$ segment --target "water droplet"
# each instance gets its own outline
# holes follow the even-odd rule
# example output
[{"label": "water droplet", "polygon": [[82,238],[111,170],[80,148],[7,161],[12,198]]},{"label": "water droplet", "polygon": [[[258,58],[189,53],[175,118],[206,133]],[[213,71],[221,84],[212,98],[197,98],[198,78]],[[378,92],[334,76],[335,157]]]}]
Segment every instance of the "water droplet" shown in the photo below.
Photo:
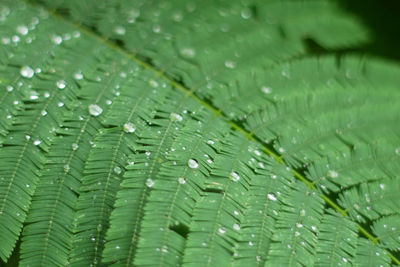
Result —
[{"label": "water droplet", "polygon": [[23,66],[20,71],[20,73],[23,77],[28,78],[32,78],[34,75],[34,71],[31,67],[27,66]]},{"label": "water droplet", "polygon": [[146,180],[146,186],[150,188],[154,186],[155,183],[154,180],[153,180],[149,178],[149,179]]},{"label": "water droplet", "polygon": [[303,216],[304,217],[306,213],[307,212],[303,209],[301,210],[300,211],[300,216]]},{"label": "water droplet", "polygon": [[119,166],[115,166],[117,167],[114,167],[114,171],[116,174],[120,174],[122,171],[120,167]]},{"label": "water droplet", "polygon": [[300,232],[296,231],[295,234],[296,237],[300,236]]},{"label": "water droplet", "polygon": [[396,154],[400,155],[400,148],[396,148],[395,151]]},{"label": "water droplet", "polygon": [[40,140],[36,140],[32,143],[36,146],[40,145],[41,141]]},{"label": "water droplet", "polygon": [[116,249],[120,249],[120,246],[118,245],[115,246]]},{"label": "water droplet", "polygon": [[35,100],[39,99],[39,95],[38,92],[34,91],[30,91],[30,94],[29,99],[34,100]]},{"label": "water droplet", "polygon": [[179,179],[178,177],[178,182],[181,184],[186,184],[186,180],[184,178],[180,177]]},{"label": "water droplet", "polygon": [[10,92],[14,90],[14,87],[13,87],[9,85],[6,87],[8,92]]},{"label": "water droplet", "polygon": [[27,140],[30,140],[31,137],[28,135],[25,136]]},{"label": "water droplet", "polygon": [[209,140],[208,139],[207,144],[213,145],[214,143],[214,141],[213,140]]},{"label": "water droplet", "polygon": [[236,216],[239,215],[239,212],[235,210],[234,212],[234,216],[235,214]]},{"label": "water droplet", "polygon": [[27,35],[29,30],[28,30],[27,26],[23,25],[19,26],[18,25],[17,29],[16,29],[19,34],[23,35]]},{"label": "water droplet", "polygon": [[64,164],[64,172],[67,173],[70,171],[70,167],[67,163],[65,166]]},{"label": "water droplet", "polygon": [[261,152],[258,150],[254,150],[254,152],[257,156],[261,156]]},{"label": "water droplet", "polygon": [[95,241],[97,239],[95,237],[91,237],[91,241]]},{"label": "water droplet", "polygon": [[218,229],[218,232],[221,234],[225,234],[226,233],[226,229],[222,227]]},{"label": "water droplet", "polygon": [[126,31],[126,29],[122,26],[117,26],[114,28],[114,32],[119,35],[125,35]]},{"label": "water droplet", "polygon": [[188,164],[189,168],[196,169],[200,166],[199,165],[197,161],[198,160],[193,159],[189,159],[188,162]]},{"label": "water droplet", "polygon": [[285,151],[286,150],[282,147],[281,147],[277,150],[281,153],[284,153]]},{"label": "water droplet", "polygon": [[241,16],[243,19],[247,19],[251,18],[251,10],[246,8],[247,9],[242,10],[241,12]]},{"label": "water droplet", "polygon": [[168,246],[165,245],[161,247],[161,252],[166,253],[168,252]]},{"label": "water droplet", "polygon": [[76,151],[79,147],[79,145],[75,143],[73,143],[72,146],[72,150]]},{"label": "water droplet", "polygon": [[337,178],[339,174],[335,171],[333,170],[329,170],[328,172],[328,176],[332,178]]},{"label": "water droplet", "polygon": [[79,80],[83,79],[83,74],[80,72],[78,72],[74,74],[74,78],[77,80]]},{"label": "water droplet", "polygon": [[238,224],[234,224],[233,227],[233,229],[239,231],[240,230],[240,226]]},{"label": "water droplet", "polygon": [[59,80],[61,81],[57,81],[56,86],[60,89],[64,89],[66,86],[66,81],[64,80]]},{"label": "water droplet", "polygon": [[183,119],[181,115],[175,113],[171,113],[170,116],[170,120],[173,121],[182,121]]},{"label": "water droplet", "polygon": [[386,185],[384,184],[380,184],[380,188],[383,190],[384,190]]},{"label": "water droplet", "polygon": [[238,182],[240,179],[240,175],[236,172],[232,172],[230,175],[230,179],[235,182]]},{"label": "water droplet", "polygon": [[31,186],[28,184],[26,184],[26,187],[29,188]]},{"label": "water droplet", "polygon": [[311,228],[315,233],[317,230],[318,229],[314,226],[311,226]]},{"label": "water droplet", "polygon": [[99,116],[103,111],[103,109],[97,105],[95,104],[91,104],[93,105],[89,105],[89,113],[94,116]]},{"label": "water droplet", "polygon": [[249,241],[248,244],[249,246],[253,246],[255,244],[251,241]]},{"label": "water droplet", "polygon": [[296,227],[298,228],[302,228],[304,226],[300,223],[296,223]]},{"label": "water droplet", "polygon": [[194,58],[196,54],[195,50],[192,48],[182,48],[180,51],[180,53],[183,57],[188,58]]},{"label": "water droplet", "polygon": [[58,102],[57,106],[58,104],[58,107],[63,107],[64,105],[64,103],[62,102]]},{"label": "water droplet", "polygon": [[347,258],[343,258],[345,257],[342,258],[343,262],[347,262],[348,261]]},{"label": "water droplet", "polygon": [[149,82],[150,86],[155,88],[159,86],[158,82],[154,80],[150,80]]},{"label": "water droplet", "polygon": [[54,44],[59,45],[61,44],[63,40],[61,36],[57,35],[53,35],[51,39],[51,40]]},{"label": "water droplet", "polygon": [[226,61],[225,61],[224,65],[226,65],[224,66],[230,69],[234,69],[236,67],[236,63],[233,61],[228,61],[230,60]]},{"label": "water droplet", "polygon": [[135,132],[136,129],[134,124],[130,122],[126,123],[123,126],[123,128],[124,132],[128,133],[132,133]]},{"label": "water droplet", "polygon": [[268,199],[272,201],[276,201],[277,199],[275,195],[270,193],[270,194],[267,195]]},{"label": "water droplet", "polygon": [[266,94],[270,94],[272,92],[271,88],[270,88],[266,86],[262,86],[261,91]]}]

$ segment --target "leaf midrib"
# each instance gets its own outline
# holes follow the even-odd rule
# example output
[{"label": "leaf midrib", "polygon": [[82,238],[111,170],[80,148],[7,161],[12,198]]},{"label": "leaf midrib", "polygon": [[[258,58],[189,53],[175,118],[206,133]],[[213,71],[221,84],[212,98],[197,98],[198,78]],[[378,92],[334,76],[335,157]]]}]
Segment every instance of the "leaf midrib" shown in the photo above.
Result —
[{"label": "leaf midrib", "polygon": [[[280,155],[271,150],[258,140],[254,135],[243,128],[241,126],[225,117],[221,110],[204,101],[194,94],[194,89],[190,89],[168,77],[163,71],[157,69],[150,64],[138,58],[133,54],[130,53],[97,33],[92,31],[81,23],[73,22],[66,17],[58,13],[54,10],[50,10],[45,6],[34,3],[28,0],[23,0],[31,5],[40,6],[55,18],[69,24],[95,39],[119,53],[124,57],[137,63],[146,69],[155,73],[155,75],[161,78],[167,82],[174,88],[178,89],[186,94],[186,96],[191,97],[203,106],[213,112],[216,117],[220,117],[230,125],[233,129],[238,131],[245,135],[250,140],[257,142],[263,147],[263,151],[268,155],[274,158],[278,163],[283,164],[291,169],[294,176],[306,184],[311,189],[320,193],[316,188],[313,182],[311,182],[299,172],[291,168]],[[336,211],[345,217],[349,216],[346,210],[342,208],[332,200],[326,194],[320,194],[323,200]],[[358,226],[359,231],[372,242],[375,244],[379,243],[379,239],[362,226],[355,222]],[[393,262],[400,266],[400,260],[389,251],[388,253]]]}]

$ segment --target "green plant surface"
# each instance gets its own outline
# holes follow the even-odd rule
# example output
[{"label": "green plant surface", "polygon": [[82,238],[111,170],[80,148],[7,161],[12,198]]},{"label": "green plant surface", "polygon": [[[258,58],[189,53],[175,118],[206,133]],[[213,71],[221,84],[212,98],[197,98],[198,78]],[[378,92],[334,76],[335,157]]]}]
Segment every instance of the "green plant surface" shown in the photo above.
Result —
[{"label": "green plant surface", "polygon": [[[113,1],[99,0],[2,0],[0,6],[0,264],[6,266],[343,266],[400,266],[400,176],[400,66],[396,62],[349,51],[372,43],[373,36],[358,18],[344,10],[338,2],[331,0],[174,1],[126,0]],[[326,52],[318,56],[309,47],[310,40]]]}]

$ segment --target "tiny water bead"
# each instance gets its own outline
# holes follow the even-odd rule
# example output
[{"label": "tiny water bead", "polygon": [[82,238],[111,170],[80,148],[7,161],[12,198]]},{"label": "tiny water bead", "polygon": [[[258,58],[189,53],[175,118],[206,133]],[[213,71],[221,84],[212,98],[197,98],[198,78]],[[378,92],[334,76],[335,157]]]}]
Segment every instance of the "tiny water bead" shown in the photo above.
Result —
[{"label": "tiny water bead", "polygon": [[74,78],[77,80],[79,80],[83,79],[83,74],[80,72],[78,72],[74,74]]},{"label": "tiny water bead", "polygon": [[233,69],[236,67],[236,63],[233,61],[228,61],[230,60],[226,61],[225,62],[224,64],[226,68]]},{"label": "tiny water bead", "polygon": [[239,231],[240,230],[240,226],[238,224],[234,224],[233,227],[234,230]]},{"label": "tiny water bead", "polygon": [[27,66],[23,66],[20,71],[21,76],[22,76],[26,78],[31,78],[33,77],[35,73],[33,69],[31,67]]},{"label": "tiny water bead", "polygon": [[226,233],[226,229],[222,227],[218,229],[219,234],[225,234]]},{"label": "tiny water bead", "polygon": [[41,144],[41,141],[40,140],[36,140],[32,143],[36,146],[37,146]]},{"label": "tiny water bead", "polygon": [[198,162],[196,162],[198,161],[194,159],[190,159],[189,158],[188,163],[189,168],[193,169],[197,169],[199,166]]},{"label": "tiny water bead", "polygon": [[230,175],[230,179],[235,182],[238,182],[240,179],[240,175],[236,172],[232,172]]},{"label": "tiny water bead", "polygon": [[181,184],[186,184],[186,180],[184,178],[180,177],[179,179],[178,177],[178,182]]},{"label": "tiny water bead", "polygon": [[79,145],[75,143],[74,143],[70,146],[72,146],[72,150],[76,151],[79,147]]},{"label": "tiny water bead", "polygon": [[123,126],[123,131],[127,133],[131,133],[135,132],[136,128],[134,124],[130,122],[126,123]]},{"label": "tiny water bead", "polygon": [[66,86],[66,81],[64,80],[59,80],[61,81],[57,81],[56,86],[60,89],[64,89]]},{"label": "tiny water bead", "polygon": [[99,116],[103,111],[103,109],[99,106],[95,104],[91,104],[93,105],[89,105],[89,113],[94,116]]}]

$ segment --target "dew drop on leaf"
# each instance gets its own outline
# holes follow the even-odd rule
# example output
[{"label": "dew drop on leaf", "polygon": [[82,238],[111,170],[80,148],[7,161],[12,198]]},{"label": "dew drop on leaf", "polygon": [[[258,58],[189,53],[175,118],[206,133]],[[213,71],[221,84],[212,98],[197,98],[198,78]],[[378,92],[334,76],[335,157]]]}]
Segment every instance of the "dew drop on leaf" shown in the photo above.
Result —
[{"label": "dew drop on leaf", "polygon": [[178,182],[181,184],[186,184],[186,180],[184,178],[180,177],[179,179],[178,177]]},{"label": "dew drop on leaf", "polygon": [[122,26],[117,26],[114,28],[114,32],[119,35],[125,35],[126,31],[126,29]]},{"label": "dew drop on leaf", "polygon": [[231,180],[235,182],[238,182],[240,179],[240,175],[236,172],[232,172],[230,175]]},{"label": "dew drop on leaf", "polygon": [[173,121],[181,121],[183,120],[182,116],[176,113],[171,113],[170,116],[170,120]]},{"label": "dew drop on leaf", "polygon": [[267,195],[268,199],[272,201],[276,201],[277,199],[275,195],[271,193]]},{"label": "dew drop on leaf", "polygon": [[134,124],[130,122],[126,123],[123,126],[123,128],[124,132],[128,133],[132,133],[135,132],[136,128]]},{"label": "dew drop on leaf", "polygon": [[59,45],[61,44],[63,40],[62,41],[62,37],[58,35],[53,35],[51,39],[54,44]]},{"label": "dew drop on leaf", "polygon": [[34,71],[31,67],[27,66],[23,66],[20,71],[20,73],[23,77],[28,78],[32,78],[34,75]]},{"label": "dew drop on leaf", "polygon": [[116,174],[120,174],[122,171],[120,167],[119,166],[115,166],[117,167],[114,167],[114,171]]},{"label": "dew drop on leaf", "polygon": [[103,109],[97,105],[95,104],[91,104],[93,105],[89,105],[89,113],[94,116],[99,116],[103,111]]},{"label": "dew drop on leaf", "polygon": [[32,143],[36,146],[40,145],[41,141],[40,140],[36,140]]},{"label": "dew drop on leaf", "polygon": [[333,170],[329,170],[328,175],[329,177],[333,178],[337,178],[339,174],[335,171]]},{"label": "dew drop on leaf", "polygon": [[83,79],[83,74],[80,72],[78,72],[74,74],[74,78],[77,80],[79,80]]},{"label": "dew drop on leaf", "polygon": [[221,234],[225,234],[226,233],[226,229],[222,227],[218,229],[218,232]]},{"label": "dew drop on leaf", "polygon": [[236,67],[236,63],[232,61],[228,60],[229,61],[225,61],[224,65],[226,65],[224,66],[230,69],[234,69]]},{"label": "dew drop on leaf", "polygon": [[265,86],[262,86],[261,91],[266,94],[270,94],[272,91],[269,87]]},{"label": "dew drop on leaf", "polygon": [[64,89],[66,86],[66,81],[64,80],[59,80],[61,81],[57,81],[56,86],[60,89]]},{"label": "dew drop on leaf", "polygon": [[154,186],[155,183],[154,180],[153,180],[149,178],[149,179],[146,180],[146,186],[150,188]]},{"label": "dew drop on leaf", "polygon": [[79,147],[79,145],[75,143],[73,143],[72,146],[72,150],[76,151]]},{"label": "dew drop on leaf", "polygon": [[195,50],[192,48],[182,48],[180,51],[180,53],[183,57],[188,58],[194,58],[196,54]]},{"label": "dew drop on leaf", "polygon": [[27,35],[29,30],[28,30],[27,26],[23,25],[19,26],[18,25],[17,29],[16,29],[19,34],[23,35]]},{"label": "dew drop on leaf", "polygon": [[234,224],[233,227],[234,230],[239,231],[240,230],[240,226],[238,224]]},{"label": "dew drop on leaf", "polygon": [[193,169],[197,169],[199,166],[198,162],[196,162],[198,161],[194,159],[190,159],[189,158],[188,163],[189,168]]}]

